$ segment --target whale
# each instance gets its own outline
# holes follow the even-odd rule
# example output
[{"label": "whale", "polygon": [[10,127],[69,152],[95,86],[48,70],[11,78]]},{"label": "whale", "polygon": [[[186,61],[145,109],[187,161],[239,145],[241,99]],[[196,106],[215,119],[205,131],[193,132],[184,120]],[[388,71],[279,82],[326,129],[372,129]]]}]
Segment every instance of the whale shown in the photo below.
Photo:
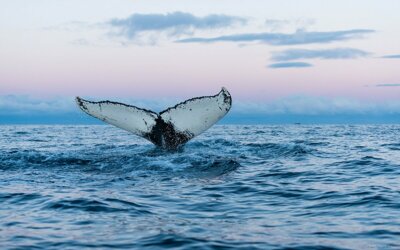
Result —
[{"label": "whale", "polygon": [[232,104],[232,99],[230,94],[224,86],[218,94],[211,96],[202,96],[189,99],[168,108],[161,112],[157,113],[147,109],[138,107],[131,105],[107,100],[103,101],[90,101],[76,96],[76,102],[81,110],[91,116],[141,137],[164,149],[176,149],[203,132],[210,128],[227,114],[231,108]]}]

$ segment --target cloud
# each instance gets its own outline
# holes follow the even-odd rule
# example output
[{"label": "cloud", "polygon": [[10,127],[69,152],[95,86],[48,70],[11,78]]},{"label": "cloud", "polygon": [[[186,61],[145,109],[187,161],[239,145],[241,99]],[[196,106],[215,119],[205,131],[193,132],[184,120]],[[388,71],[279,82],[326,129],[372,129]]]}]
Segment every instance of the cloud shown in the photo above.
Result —
[{"label": "cloud", "polygon": [[351,115],[353,114],[357,115],[380,114],[393,114],[400,115],[400,101],[373,102],[356,100],[357,99],[345,98],[333,98],[313,96],[300,95],[298,96],[290,96],[275,100],[275,101],[261,103],[251,102],[236,102],[232,111],[241,114],[245,114],[250,113],[254,114],[275,115]]},{"label": "cloud", "polygon": [[[316,122],[320,121],[348,123],[354,120],[356,116],[359,122],[400,122],[400,101],[390,101],[380,102],[362,101],[349,98],[333,98],[313,96],[290,96],[272,101],[257,102],[251,101],[236,100],[231,111],[223,122],[228,123],[241,123],[245,122],[255,123],[259,122],[263,123],[298,122]],[[28,96],[20,96],[10,95],[8,96],[0,96],[0,124],[10,124],[14,123],[31,124],[47,123],[70,124],[105,124],[80,111],[76,105],[73,97],[63,97],[48,99],[41,99]],[[108,99],[128,103],[157,111],[161,111],[167,107],[173,105],[182,100],[173,99],[141,100],[114,98],[105,98]],[[90,98],[93,100],[100,100],[104,98]]]},{"label": "cloud", "polygon": [[81,39],[76,39],[70,42],[71,45],[82,46],[89,46],[94,45],[91,42],[86,39],[80,38]]},{"label": "cloud", "polygon": [[302,30],[299,30],[294,33],[287,34],[283,33],[254,33],[238,34],[222,36],[207,38],[197,37],[178,40],[175,42],[186,43],[203,43],[226,42],[261,42],[276,46],[285,45],[314,44],[312,43],[329,43],[337,41],[343,41],[362,37],[367,34],[374,32],[374,30],[364,29],[355,29],[351,30],[347,30],[327,32],[310,32]]},{"label": "cloud", "polygon": [[85,22],[77,21],[70,21],[72,22],[61,23],[61,24],[43,27],[42,29],[46,31],[55,31],[74,32],[86,32],[89,30],[95,29],[96,28],[100,28],[101,25],[97,24],[93,24]]},{"label": "cloud", "polygon": [[224,15],[213,14],[202,17],[195,16],[189,13],[181,12],[172,12],[174,13],[160,14],[134,14],[126,18],[119,19],[117,18],[110,20],[107,24],[116,29],[115,35],[122,36],[133,41],[140,34],[144,32],[165,32],[170,36],[176,36],[193,33],[194,30],[206,30],[230,27],[236,24],[245,24],[247,20],[241,17]]},{"label": "cloud", "polygon": [[287,20],[271,19],[266,19],[265,22],[266,27],[274,31],[279,30],[288,25],[291,24],[291,21]]},{"label": "cloud", "polygon": [[400,101],[393,101],[377,102],[363,101],[350,98],[333,98],[313,96],[291,96],[268,102],[249,102],[237,101],[230,112],[224,120],[227,123],[250,124],[283,124],[287,123],[322,124],[352,124],[356,123],[361,124],[393,123],[398,124],[400,121]]},{"label": "cloud", "polygon": [[376,84],[378,85],[374,85],[377,87],[400,87],[400,84]]},{"label": "cloud", "polygon": [[337,48],[333,49],[322,49],[318,50],[300,49],[292,49],[279,52],[274,52],[271,60],[278,61],[289,61],[293,60],[312,59],[348,59],[364,57],[370,54],[365,51],[357,49],[347,48]]},{"label": "cloud", "polygon": [[265,24],[266,28],[272,31],[285,30],[289,29],[294,30],[303,30],[316,23],[314,19],[299,18],[297,19],[288,20],[276,19],[267,19],[265,20]]},{"label": "cloud", "polygon": [[[76,105],[74,97],[70,97],[38,98],[26,95],[5,95],[0,97],[0,124],[105,124],[100,121],[83,113]],[[134,105],[153,110],[157,112],[164,110],[167,107],[175,105],[180,100],[174,99],[158,99],[153,101],[147,100],[120,98],[100,98],[87,98],[90,100],[113,100]]]},{"label": "cloud", "polygon": [[39,99],[24,95],[7,95],[3,96],[0,96],[0,114],[30,114],[46,112],[47,113],[59,113],[72,112],[75,110],[73,98],[69,98],[63,97],[64,98],[44,99]]},{"label": "cloud", "polygon": [[289,62],[285,63],[279,63],[271,64],[267,67],[272,68],[297,68],[312,67],[313,65],[309,63],[303,62]]},{"label": "cloud", "polygon": [[[66,113],[81,113],[75,102],[75,97],[40,98],[36,98],[28,95],[4,95],[0,97],[0,115],[9,114],[40,114],[47,113],[45,114]],[[97,100],[112,100],[154,110],[155,112],[161,111],[168,107],[176,104],[180,100],[176,98],[160,98],[156,100],[148,100],[127,98],[97,97],[95,98],[87,98],[87,99],[96,101]]]},{"label": "cloud", "polygon": [[400,59],[400,54],[396,54],[394,55],[390,55],[382,56],[382,58],[393,59]]}]

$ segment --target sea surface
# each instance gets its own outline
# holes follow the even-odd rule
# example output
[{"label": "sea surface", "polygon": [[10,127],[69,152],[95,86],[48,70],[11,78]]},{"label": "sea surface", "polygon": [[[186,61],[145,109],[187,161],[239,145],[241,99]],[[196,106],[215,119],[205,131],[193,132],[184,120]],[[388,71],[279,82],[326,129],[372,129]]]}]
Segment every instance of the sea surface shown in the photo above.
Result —
[{"label": "sea surface", "polygon": [[170,152],[158,149],[143,139],[116,128],[104,125],[82,126],[0,126],[0,249],[166,249],[400,249],[400,125],[297,125],[251,126],[217,125],[188,143],[178,151]]}]

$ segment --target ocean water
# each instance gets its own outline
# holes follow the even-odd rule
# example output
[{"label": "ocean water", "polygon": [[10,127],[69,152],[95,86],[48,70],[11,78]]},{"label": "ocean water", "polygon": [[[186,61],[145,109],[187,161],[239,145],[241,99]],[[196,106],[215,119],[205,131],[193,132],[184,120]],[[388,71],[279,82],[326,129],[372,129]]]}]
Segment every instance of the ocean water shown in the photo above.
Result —
[{"label": "ocean water", "polygon": [[400,125],[298,125],[250,126],[218,125],[194,139],[177,152],[162,151],[140,138],[110,126],[0,126],[0,249],[87,249],[91,248],[142,249],[336,249],[400,249]]}]

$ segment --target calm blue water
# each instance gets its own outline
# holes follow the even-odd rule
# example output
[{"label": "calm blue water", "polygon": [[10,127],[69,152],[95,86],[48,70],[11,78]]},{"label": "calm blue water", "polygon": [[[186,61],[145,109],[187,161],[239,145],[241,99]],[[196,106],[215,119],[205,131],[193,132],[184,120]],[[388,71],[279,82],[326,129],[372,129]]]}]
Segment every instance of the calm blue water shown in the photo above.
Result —
[{"label": "calm blue water", "polygon": [[158,150],[144,140],[111,126],[0,126],[0,248],[41,249],[127,248],[148,249],[168,248],[191,249],[364,249],[400,249],[400,125],[355,126],[337,125],[310,126],[300,125],[276,126],[216,126],[190,142],[180,152],[166,152]]}]

